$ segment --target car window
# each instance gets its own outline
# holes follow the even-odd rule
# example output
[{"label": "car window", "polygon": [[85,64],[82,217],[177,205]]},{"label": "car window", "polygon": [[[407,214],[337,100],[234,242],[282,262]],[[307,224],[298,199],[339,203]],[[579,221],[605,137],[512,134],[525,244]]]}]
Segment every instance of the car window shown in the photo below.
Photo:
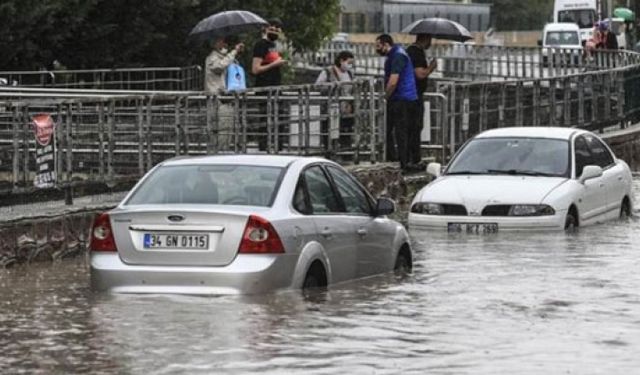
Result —
[{"label": "car window", "polygon": [[299,212],[305,214],[311,214],[312,212],[310,205],[309,207],[309,202],[306,190],[306,186],[303,177],[301,177],[298,182],[295,192],[293,200],[293,207]]},{"label": "car window", "polygon": [[593,165],[591,153],[586,141],[583,136],[578,136],[575,141],[575,159],[576,177],[582,176],[582,172],[585,166],[589,165]]},{"label": "car window", "polygon": [[367,197],[363,190],[358,186],[350,175],[346,172],[335,167],[329,166],[327,169],[332,177],[345,206],[346,212],[350,213],[367,214],[367,215],[372,211]]},{"label": "car window", "polygon": [[213,164],[209,165],[176,165],[162,166],[152,172],[134,192],[125,205],[160,204],[206,204],[260,206],[271,206],[278,190],[283,168],[261,166]]},{"label": "car window", "polygon": [[590,151],[592,158],[593,165],[598,165],[604,169],[610,166],[615,162],[611,154],[605,145],[597,138],[591,135],[585,135],[585,139]]},{"label": "car window", "polygon": [[313,166],[304,171],[304,179],[306,183],[311,205],[311,210],[313,214],[335,213],[344,212],[333,190],[327,177],[320,166]]},{"label": "car window", "polygon": [[455,157],[446,171],[447,174],[478,174],[491,173],[491,171],[500,171],[529,174],[537,173],[541,175],[563,177],[568,177],[570,170],[569,155],[569,142],[565,140],[555,139],[523,137],[505,137],[483,138],[475,138],[466,144]]}]

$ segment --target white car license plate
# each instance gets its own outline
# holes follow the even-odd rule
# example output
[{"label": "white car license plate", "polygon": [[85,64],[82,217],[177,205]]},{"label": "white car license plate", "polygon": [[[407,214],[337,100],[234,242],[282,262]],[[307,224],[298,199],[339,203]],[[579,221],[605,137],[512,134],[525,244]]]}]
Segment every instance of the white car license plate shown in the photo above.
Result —
[{"label": "white car license plate", "polygon": [[163,234],[145,233],[143,247],[146,249],[188,249],[207,250],[209,246],[209,234]]},{"label": "white car license plate", "polygon": [[448,223],[447,230],[448,228],[448,232],[459,233],[483,234],[498,233],[498,223]]}]

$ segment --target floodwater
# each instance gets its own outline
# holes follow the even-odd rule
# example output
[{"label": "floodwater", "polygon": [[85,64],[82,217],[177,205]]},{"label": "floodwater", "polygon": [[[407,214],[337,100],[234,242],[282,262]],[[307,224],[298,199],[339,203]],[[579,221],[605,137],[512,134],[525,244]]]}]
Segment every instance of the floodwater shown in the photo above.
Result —
[{"label": "floodwater", "polygon": [[390,274],[331,287],[328,291],[305,297],[297,291],[250,297],[229,296],[219,297],[155,296],[93,294],[88,288],[88,274],[85,258],[0,271],[0,373],[65,374],[69,373],[168,374],[180,373],[347,374],[570,374],[628,374],[640,372],[640,219],[633,219],[585,228],[574,234],[557,233],[478,235],[449,235],[445,233],[412,232],[416,257],[414,273],[402,279]]}]

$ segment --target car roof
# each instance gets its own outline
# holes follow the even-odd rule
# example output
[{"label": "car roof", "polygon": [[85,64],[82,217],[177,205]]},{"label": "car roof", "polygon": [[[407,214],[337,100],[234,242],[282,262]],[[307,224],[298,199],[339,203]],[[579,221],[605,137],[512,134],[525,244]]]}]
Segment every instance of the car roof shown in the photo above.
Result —
[{"label": "car roof", "polygon": [[574,23],[550,23],[545,25],[544,30],[545,31],[574,31],[579,32],[579,29],[580,30],[578,25]]},{"label": "car roof", "polygon": [[586,132],[581,130],[573,128],[551,127],[510,127],[506,128],[502,128],[489,130],[479,134],[476,138],[514,137],[543,138],[567,140],[570,140],[574,134]]},{"label": "car roof", "polygon": [[162,164],[167,166],[188,165],[222,164],[241,165],[270,166],[273,167],[286,167],[292,163],[298,161],[305,161],[306,163],[317,162],[328,162],[326,159],[294,156],[268,155],[234,154],[236,155],[214,155],[198,157],[177,157],[166,161]]}]

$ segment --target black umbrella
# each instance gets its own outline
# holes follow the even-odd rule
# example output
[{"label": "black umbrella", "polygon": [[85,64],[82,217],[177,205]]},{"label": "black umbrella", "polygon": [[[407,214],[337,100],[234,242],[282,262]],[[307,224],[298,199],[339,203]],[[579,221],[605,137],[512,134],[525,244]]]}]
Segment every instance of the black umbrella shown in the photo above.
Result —
[{"label": "black umbrella", "polygon": [[442,18],[426,18],[415,21],[406,27],[402,32],[416,35],[417,34],[429,34],[438,39],[443,39],[464,42],[473,38],[468,30],[463,26],[456,22]]},{"label": "black umbrella", "polygon": [[239,10],[227,11],[214,14],[202,20],[193,28],[189,34],[190,37],[200,40],[205,40],[217,37],[222,37],[241,33],[257,29],[262,26],[268,25],[267,21],[252,12]]}]

